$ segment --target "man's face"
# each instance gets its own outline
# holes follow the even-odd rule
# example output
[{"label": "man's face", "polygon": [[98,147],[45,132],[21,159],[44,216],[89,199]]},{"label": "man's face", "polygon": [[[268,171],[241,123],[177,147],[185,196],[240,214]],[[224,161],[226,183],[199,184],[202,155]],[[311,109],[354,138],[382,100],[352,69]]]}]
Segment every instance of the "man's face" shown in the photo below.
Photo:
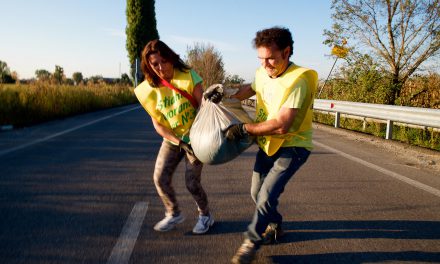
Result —
[{"label": "man's face", "polygon": [[262,66],[266,71],[271,78],[275,78],[282,74],[286,69],[288,65],[289,61],[289,57],[290,47],[287,47],[283,50],[279,50],[275,44],[270,45],[272,46],[267,47],[261,46],[257,48],[258,57]]}]

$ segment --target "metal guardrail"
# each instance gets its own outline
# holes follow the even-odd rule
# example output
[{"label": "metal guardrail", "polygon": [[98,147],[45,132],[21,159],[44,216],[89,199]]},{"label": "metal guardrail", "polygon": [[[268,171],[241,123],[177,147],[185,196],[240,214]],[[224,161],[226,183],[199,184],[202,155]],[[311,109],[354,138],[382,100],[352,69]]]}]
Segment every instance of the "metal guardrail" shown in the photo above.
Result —
[{"label": "metal guardrail", "polygon": [[339,127],[341,114],[348,118],[354,118],[363,117],[360,119],[370,118],[387,123],[386,139],[392,139],[393,124],[402,124],[415,125],[421,128],[440,128],[440,109],[434,109],[411,107],[386,105],[340,101],[333,100],[315,99],[313,108],[316,111],[331,113],[335,115],[335,127]]},{"label": "metal guardrail", "polygon": [[[422,129],[431,128],[435,131],[440,131],[440,109],[433,109],[412,107],[385,105],[332,100],[316,99],[315,98],[313,107],[315,112],[320,112],[326,114],[331,114],[335,115],[335,120],[334,127],[340,127],[340,120],[341,116],[346,118],[362,120],[364,121],[364,129],[368,121],[378,122],[387,124],[386,135],[386,139],[392,139],[393,125],[413,127]],[[255,108],[255,100],[247,99],[242,103]]]}]

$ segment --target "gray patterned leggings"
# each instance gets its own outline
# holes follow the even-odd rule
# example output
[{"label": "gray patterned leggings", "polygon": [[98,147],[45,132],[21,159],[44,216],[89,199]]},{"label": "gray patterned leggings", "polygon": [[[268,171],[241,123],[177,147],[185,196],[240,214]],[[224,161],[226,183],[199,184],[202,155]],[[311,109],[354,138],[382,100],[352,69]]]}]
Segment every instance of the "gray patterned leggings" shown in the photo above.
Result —
[{"label": "gray patterned leggings", "polygon": [[186,187],[193,197],[198,207],[199,214],[204,215],[209,215],[208,201],[207,196],[201,184],[201,173],[203,165],[200,161],[198,161],[191,163],[188,158],[189,154],[169,142],[164,140],[159,151],[155,165],[154,174],[154,182],[158,193],[165,207],[167,215],[177,215],[180,211],[176,197],[175,191],[172,185],[172,177],[180,161],[185,157],[185,179]]}]

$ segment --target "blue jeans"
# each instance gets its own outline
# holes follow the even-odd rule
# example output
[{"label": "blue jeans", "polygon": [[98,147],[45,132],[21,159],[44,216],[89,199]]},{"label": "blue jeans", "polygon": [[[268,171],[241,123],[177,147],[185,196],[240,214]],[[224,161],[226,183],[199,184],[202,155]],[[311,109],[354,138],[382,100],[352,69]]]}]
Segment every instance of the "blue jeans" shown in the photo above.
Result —
[{"label": "blue jeans", "polygon": [[262,235],[270,223],[282,224],[282,216],[277,210],[278,200],[286,185],[295,173],[306,161],[310,155],[310,151],[301,147],[282,147],[272,156],[267,156],[260,148],[257,154],[252,178],[251,195],[256,205],[256,209],[252,220],[245,235],[249,239],[257,245],[261,244],[262,239]]}]

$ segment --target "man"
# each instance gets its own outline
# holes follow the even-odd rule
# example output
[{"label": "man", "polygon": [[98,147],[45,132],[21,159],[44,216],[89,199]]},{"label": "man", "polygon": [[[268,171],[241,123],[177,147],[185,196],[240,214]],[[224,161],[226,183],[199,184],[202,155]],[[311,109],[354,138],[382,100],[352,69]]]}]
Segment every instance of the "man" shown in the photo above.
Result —
[{"label": "man", "polygon": [[257,51],[261,66],[256,72],[255,79],[251,86],[244,87],[233,97],[243,100],[256,94],[256,123],[231,125],[225,132],[225,136],[229,139],[241,138],[250,135],[257,136],[257,142],[259,146],[252,177],[251,194],[256,206],[253,218],[245,235],[245,240],[232,259],[232,263],[250,263],[254,258],[259,247],[263,244],[273,243],[279,240],[283,235],[281,214],[277,210],[278,200],[286,185],[293,175],[308,159],[312,146],[312,105],[317,83],[317,75],[315,71],[297,66],[289,60],[293,52],[293,40],[290,32],[287,28],[274,27],[257,32],[253,44]]}]

